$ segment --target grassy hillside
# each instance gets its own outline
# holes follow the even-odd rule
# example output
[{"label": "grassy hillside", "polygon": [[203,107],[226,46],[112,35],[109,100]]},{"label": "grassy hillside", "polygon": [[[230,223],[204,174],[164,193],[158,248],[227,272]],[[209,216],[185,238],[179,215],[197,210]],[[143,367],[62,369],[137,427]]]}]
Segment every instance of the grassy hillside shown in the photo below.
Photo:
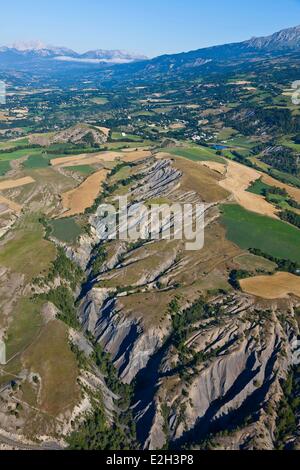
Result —
[{"label": "grassy hillside", "polygon": [[300,230],[289,225],[281,221],[258,215],[248,211],[237,205],[222,205],[222,220],[227,230],[227,237],[243,249],[256,248],[275,257],[287,259],[294,261],[300,262],[300,253],[299,249],[300,243]]},{"label": "grassy hillside", "polygon": [[202,147],[174,147],[162,149],[162,151],[170,154],[183,157],[195,162],[204,161],[212,161],[220,163],[224,163],[224,159],[216,155],[216,151],[210,148],[206,147]]}]

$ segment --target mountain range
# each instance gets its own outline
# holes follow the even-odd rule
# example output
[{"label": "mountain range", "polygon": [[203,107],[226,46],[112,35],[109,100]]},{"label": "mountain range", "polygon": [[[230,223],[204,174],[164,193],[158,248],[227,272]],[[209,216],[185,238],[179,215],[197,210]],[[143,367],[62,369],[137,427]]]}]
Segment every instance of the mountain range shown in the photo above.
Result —
[{"label": "mountain range", "polygon": [[267,37],[252,38],[242,42],[204,48],[193,51],[168,55],[164,55],[149,59],[145,56],[134,54],[121,50],[106,50],[100,49],[79,53],[69,48],[48,46],[41,43],[20,43],[9,46],[0,47],[0,67],[4,68],[7,66],[11,68],[31,66],[54,68],[58,66],[63,67],[77,66],[81,65],[95,67],[105,71],[109,68],[109,76],[119,80],[135,77],[142,79],[181,73],[188,74],[201,67],[205,72],[205,67],[210,70],[223,66],[232,66],[234,62],[241,61],[246,62],[250,60],[264,59],[264,57],[281,56],[300,52],[300,25],[280,31]]},{"label": "mountain range", "polygon": [[113,64],[128,63],[147,59],[147,57],[130,53],[122,50],[102,50],[104,49],[91,50],[81,54],[69,48],[52,46],[47,46],[38,41],[27,43],[17,43],[10,46],[6,46],[0,47],[0,62],[9,62],[13,61],[18,62],[43,60],[56,60],[64,62],[78,62],[96,64]]}]

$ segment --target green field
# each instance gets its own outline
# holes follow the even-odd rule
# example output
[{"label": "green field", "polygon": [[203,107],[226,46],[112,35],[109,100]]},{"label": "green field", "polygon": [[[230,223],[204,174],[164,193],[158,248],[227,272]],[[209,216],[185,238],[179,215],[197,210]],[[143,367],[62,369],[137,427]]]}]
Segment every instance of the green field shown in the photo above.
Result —
[{"label": "green field", "polygon": [[[2,176],[6,174],[10,169],[10,162],[27,156],[30,155],[30,157],[28,157],[33,159],[36,154],[37,156],[41,152],[39,148],[27,148],[29,149],[16,150],[12,152],[6,152],[0,153],[0,176]],[[26,168],[34,168],[30,166]]]},{"label": "green field", "polygon": [[220,163],[225,163],[223,158],[216,155],[216,151],[212,149],[205,147],[200,146],[196,147],[177,147],[165,148],[160,151],[165,152],[170,154],[183,157],[195,162],[204,161],[212,161]]},{"label": "green field", "polygon": [[41,303],[38,301],[34,302],[28,298],[22,298],[17,304],[14,310],[14,317],[12,322],[9,327],[7,334],[7,339],[6,343],[7,349],[7,360],[11,359],[15,354],[23,352],[31,343],[42,325],[42,319],[40,315]]},{"label": "green field", "polygon": [[255,147],[256,143],[255,143],[247,138],[248,137],[238,136],[240,137],[235,137],[229,140],[228,142],[231,146],[240,147],[247,149],[251,149],[251,148]]},{"label": "green field", "polygon": [[27,148],[29,149],[16,150],[12,152],[8,152],[0,153],[0,161],[9,161],[14,160],[25,157],[25,156],[37,154],[41,152],[42,151],[38,148]]},{"label": "green field", "polygon": [[56,256],[56,250],[54,244],[44,239],[44,231],[43,226],[39,223],[37,214],[29,214],[20,219],[11,234],[11,239],[1,247],[0,256],[0,265],[7,267],[13,272],[24,274],[26,282],[34,278],[48,272],[49,266]]},{"label": "green field", "polygon": [[276,264],[262,257],[247,253],[248,254],[243,254],[238,256],[233,260],[239,265],[241,269],[251,272],[251,273],[268,272],[274,273],[277,267]]},{"label": "green field", "polygon": [[263,182],[262,179],[258,179],[260,180],[256,180],[247,190],[248,192],[259,195],[264,195],[264,191],[267,190],[268,190],[272,187]]},{"label": "green field", "polygon": [[11,168],[10,166],[10,162],[8,161],[0,161],[0,176],[4,176],[10,169]]},{"label": "green field", "polygon": [[0,150],[4,149],[8,149],[19,146],[24,145],[28,145],[29,143],[29,139],[27,138],[23,138],[21,139],[8,141],[6,142],[0,142]]},{"label": "green field", "polygon": [[292,139],[291,139],[286,138],[282,139],[280,143],[285,146],[288,147],[297,152],[300,152],[300,144],[296,144]]},{"label": "green field", "polygon": [[237,134],[237,131],[234,129],[229,127],[229,128],[224,127],[219,133],[218,136],[218,140],[222,141],[227,140]]},{"label": "green field", "polygon": [[74,243],[79,236],[82,232],[80,227],[73,218],[62,219],[52,220],[49,224],[52,230],[51,235],[57,239],[63,242],[70,243]]},{"label": "green field", "polygon": [[23,167],[26,169],[34,169],[45,168],[49,166],[50,158],[51,157],[47,157],[45,154],[39,153],[41,154],[31,155],[28,158],[24,163]]},{"label": "green field", "polygon": [[93,173],[95,171],[93,167],[89,165],[81,165],[77,166],[69,166],[64,168],[67,170],[78,172],[84,175],[89,175]]},{"label": "green field", "polygon": [[285,259],[289,259],[293,261],[300,262],[300,230],[281,221],[258,215],[248,211],[237,205],[222,205],[222,221],[227,230],[227,238],[244,249],[256,248],[277,258]]},{"label": "green field", "polygon": [[143,140],[145,141],[137,142],[129,142],[121,141],[109,142],[105,144],[105,148],[109,150],[117,150],[127,148],[138,148],[147,147],[153,145],[153,142],[149,140]]},{"label": "green field", "polygon": [[132,115],[136,117],[144,117],[142,116],[146,117],[153,116],[155,113],[151,111],[148,111],[144,110],[146,111],[141,110],[141,111],[134,112]]}]

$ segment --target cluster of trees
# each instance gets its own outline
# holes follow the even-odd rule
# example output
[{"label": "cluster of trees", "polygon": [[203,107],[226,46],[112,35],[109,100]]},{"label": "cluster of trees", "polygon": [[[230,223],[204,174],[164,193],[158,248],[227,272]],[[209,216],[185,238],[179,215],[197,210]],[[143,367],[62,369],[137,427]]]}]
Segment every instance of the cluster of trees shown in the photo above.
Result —
[{"label": "cluster of trees", "polygon": [[101,395],[94,404],[94,411],[88,415],[84,421],[80,424],[79,428],[68,437],[67,441],[71,450],[127,450],[138,447],[136,440],[136,429],[130,408],[134,390],[134,385],[122,384],[118,378],[117,371],[112,363],[112,359],[109,354],[105,353],[99,344],[97,344],[92,335],[88,334],[89,339],[93,346],[93,354],[87,359],[77,348],[73,346],[74,351],[83,367],[87,369],[90,365],[99,369],[105,378],[106,383],[109,388],[115,395],[119,397],[118,404],[119,411],[114,414],[113,422],[109,422],[105,413]]},{"label": "cluster of trees", "polygon": [[47,282],[49,283],[53,282],[55,278],[59,277],[61,279],[67,281],[73,291],[80,283],[83,279],[83,271],[79,266],[66,256],[63,248],[59,247],[57,249],[57,256],[51,267],[47,278]]},{"label": "cluster of trees", "polygon": [[[287,173],[285,174],[275,169],[269,168],[268,171],[267,171],[270,176],[286,184],[296,187],[300,188],[300,185],[299,178],[294,176],[291,176]],[[262,170],[260,169],[258,168],[258,170]]]},{"label": "cluster of trees", "polygon": [[[130,405],[133,395],[133,385],[125,385],[119,380],[117,371],[113,364],[112,359],[95,340],[92,335],[86,334],[93,346],[93,354],[88,358],[75,347],[71,346],[81,368],[88,369],[97,367],[103,375],[109,389],[119,398],[118,403],[119,412],[114,415],[113,423],[109,422],[103,407],[101,394],[94,402],[94,411],[87,416],[85,421],[80,424],[79,429],[73,432],[67,439],[70,449],[79,450],[126,450],[137,446],[135,439],[135,426],[130,409]],[[56,260],[52,263],[47,279],[48,284],[59,277],[62,281],[61,285],[35,297],[53,303],[58,311],[57,317],[70,327],[79,330],[81,326],[77,317],[75,298],[73,292],[83,279],[83,271],[66,256],[63,249],[59,247]],[[97,251],[92,268],[96,272],[106,256],[105,247],[97,247]]]},{"label": "cluster of trees", "polygon": [[298,175],[300,170],[300,161],[299,156],[295,154],[292,150],[284,147],[280,147],[279,149],[272,149],[264,154],[262,158],[262,161],[267,164],[278,170],[294,175]]},{"label": "cluster of trees", "polygon": [[245,165],[250,167],[254,167],[254,164],[248,158],[237,151],[236,150],[232,150],[231,152],[234,158],[234,160]]},{"label": "cluster of trees", "polygon": [[287,201],[289,205],[293,208],[298,209],[300,210],[300,204],[298,202],[291,198],[288,198]]},{"label": "cluster of trees", "polygon": [[295,212],[289,210],[285,210],[280,213],[280,216],[281,220],[285,221],[297,227],[298,228],[300,228],[300,215],[295,213]]},{"label": "cluster of trees", "polygon": [[268,202],[273,203],[271,204],[276,203],[276,201],[273,196],[280,196],[285,199],[286,203],[287,203],[293,208],[300,209],[300,204],[296,201],[290,197],[286,190],[281,188],[275,187],[270,187],[272,188],[264,189],[262,190],[262,194],[266,199]]},{"label": "cluster of trees", "polygon": [[278,271],[289,272],[293,274],[299,274],[300,269],[300,265],[290,260],[277,258],[265,253],[259,249],[250,249],[249,252],[257,256],[263,257],[268,260],[277,264],[277,269]]},{"label": "cluster of trees", "polygon": [[201,297],[193,303],[190,307],[182,311],[179,302],[178,297],[172,300],[169,306],[169,310],[172,316],[172,344],[178,349],[180,360],[184,363],[189,352],[185,344],[191,331],[191,329],[196,322],[202,319],[206,319],[214,317],[216,313],[213,307],[209,305]]},{"label": "cluster of trees", "polygon": [[242,279],[245,279],[251,277],[251,273],[247,272],[249,271],[241,270],[232,270],[230,273],[229,278],[229,282],[231,286],[235,289],[240,290],[240,285],[239,281]]},{"label": "cluster of trees", "polygon": [[115,394],[121,398],[118,403],[119,407],[123,407],[123,409],[127,409],[130,405],[133,395],[134,388],[133,385],[124,384],[119,380],[117,371],[112,361],[110,354],[106,353],[99,344],[94,341],[93,342],[94,351],[92,357],[96,365],[100,370],[106,379],[106,383],[109,389]]},{"label": "cluster of trees", "polygon": [[282,196],[286,198],[288,197],[288,194],[286,190],[278,187],[271,187],[267,189],[265,189],[263,190],[263,194],[266,198],[267,197],[271,195],[277,195]]},{"label": "cluster of trees", "polygon": [[24,145],[21,145],[14,147],[9,148],[0,150],[0,155],[2,154],[13,153],[17,151],[25,150],[30,149],[30,150],[38,148],[42,148],[40,145],[36,144],[28,144]]},{"label": "cluster of trees", "polygon": [[300,407],[300,366],[293,368],[286,381],[282,383],[283,397],[279,405],[277,418],[275,435],[276,439],[276,446],[279,451],[285,449],[287,442],[293,434],[297,432]]},{"label": "cluster of trees", "polygon": [[300,134],[299,134],[295,136],[294,141],[295,144],[300,144]]},{"label": "cluster of trees", "polygon": [[[100,450],[115,451],[130,450],[132,446],[131,434],[125,426],[120,423],[116,423],[112,424],[108,423],[103,409],[99,407],[92,413],[91,413],[80,427],[78,431],[72,433],[67,439],[70,450],[91,450],[96,451]],[[136,443],[135,447],[138,447]]]},{"label": "cluster of trees", "polygon": [[60,286],[38,296],[45,301],[50,302],[55,305],[58,310],[57,318],[64,322],[70,327],[75,329],[79,329],[80,325],[77,318],[73,295],[69,288],[65,286]]},{"label": "cluster of trees", "polygon": [[52,155],[76,155],[84,153],[88,153],[103,152],[108,150],[108,147],[101,147],[97,144],[96,143],[94,147],[88,146],[84,146],[82,142],[81,143],[77,145],[73,144],[62,144],[54,146],[51,149],[51,145],[47,150],[47,154]]},{"label": "cluster of trees", "polygon": [[[83,279],[83,272],[80,267],[66,256],[64,251],[61,247],[57,247],[57,256],[55,260],[52,264],[45,280],[44,279],[46,285],[53,283],[55,279],[61,279],[61,285],[48,291],[48,292],[35,296],[45,301],[48,301],[54,304],[58,310],[58,318],[65,322],[69,326],[76,329],[80,328],[76,313],[74,296],[73,292]],[[36,279],[37,284],[40,284],[40,279]]]},{"label": "cluster of trees", "polygon": [[[126,186],[140,180],[145,176],[140,174],[135,174],[120,180],[119,179],[118,183],[109,183],[109,180],[105,181],[102,186],[102,192],[100,196],[95,199],[94,203],[91,207],[86,209],[85,214],[90,214],[95,212],[100,204],[109,196],[115,192],[120,186]],[[134,164],[120,163],[110,173],[109,177],[116,175],[123,167],[134,166]]]},{"label": "cluster of trees", "polygon": [[288,134],[296,132],[300,130],[300,121],[299,116],[293,116],[290,110],[286,108],[285,109],[273,108],[261,108],[257,113],[257,117],[262,121],[269,127],[274,128],[281,133]]},{"label": "cluster of trees", "polygon": [[[247,109],[241,107],[240,109],[236,110],[227,117],[225,123],[226,127],[233,127],[239,131],[242,135],[253,135],[257,131],[267,130],[269,132],[281,135],[286,134],[292,134],[300,131],[300,116],[294,116],[288,108],[264,107],[255,107]],[[240,119],[236,113],[240,111]]]},{"label": "cluster of trees", "polygon": [[107,253],[106,248],[102,245],[95,247],[92,254],[91,271],[91,277],[94,278],[100,273],[102,268],[103,264],[107,258]]}]

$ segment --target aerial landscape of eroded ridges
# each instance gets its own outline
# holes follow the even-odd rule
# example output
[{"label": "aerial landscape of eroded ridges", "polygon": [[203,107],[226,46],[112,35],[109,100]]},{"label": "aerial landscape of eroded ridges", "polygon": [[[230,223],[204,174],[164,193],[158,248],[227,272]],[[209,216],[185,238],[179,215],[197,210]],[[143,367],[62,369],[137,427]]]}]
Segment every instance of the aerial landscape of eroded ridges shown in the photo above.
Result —
[{"label": "aerial landscape of eroded ridges", "polygon": [[[0,375],[0,448],[35,449],[225,449],[299,449],[299,367],[297,363],[300,310],[300,111],[293,84],[299,78],[300,27],[293,28],[265,38],[150,59],[120,52],[79,54],[64,48],[0,48],[1,79],[6,83],[6,103],[0,106],[0,332],[1,358]],[[98,212],[100,204],[115,204],[116,197],[127,195],[129,208],[137,204],[205,204],[205,240],[203,250],[186,251],[185,240],[111,240],[103,238],[103,224]]]}]

